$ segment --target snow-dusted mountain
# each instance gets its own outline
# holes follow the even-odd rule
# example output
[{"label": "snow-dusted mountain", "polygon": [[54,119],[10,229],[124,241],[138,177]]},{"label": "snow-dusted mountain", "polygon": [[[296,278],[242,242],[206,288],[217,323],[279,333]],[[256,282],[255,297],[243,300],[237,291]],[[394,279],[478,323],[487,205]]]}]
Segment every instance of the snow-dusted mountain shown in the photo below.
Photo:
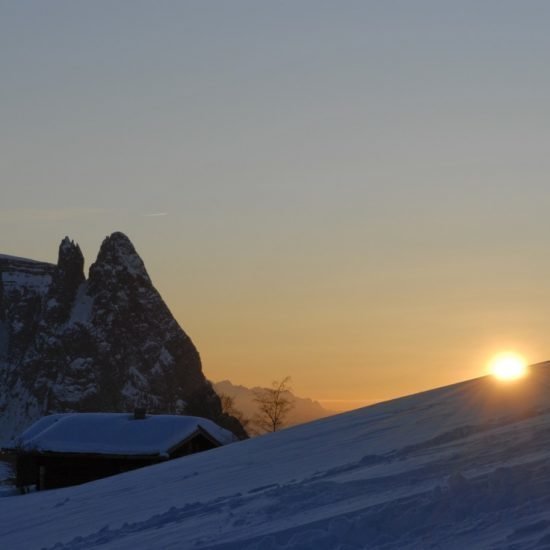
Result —
[{"label": "snow-dusted mountain", "polygon": [[52,412],[83,411],[104,411],[119,412],[131,410],[136,406],[145,406],[151,412],[175,413],[181,412],[210,418],[241,435],[243,430],[235,419],[222,414],[219,398],[203,375],[199,354],[190,339],[180,327],[150,280],[144,265],[129,239],[121,233],[114,233],[105,239],[86,279],[83,270],[84,260],[78,245],[66,238],[61,242],[57,265],[0,255],[0,442],[9,439],[42,415]]},{"label": "snow-dusted mountain", "polygon": [[[262,387],[255,387],[251,388],[241,385],[232,384],[229,380],[224,380],[213,384],[215,391],[220,395],[228,395],[234,399],[234,405],[236,409],[243,413],[243,416],[251,420],[258,411],[258,405],[255,400],[256,392],[262,392]],[[289,391],[285,395],[293,403],[293,408],[289,411],[285,425],[290,426],[308,422],[334,414],[334,412],[323,408],[320,403],[311,399],[300,397]]]},{"label": "snow-dusted mountain", "polygon": [[511,384],[486,377],[367,407],[249,440],[77,487],[22,496],[0,498],[0,530],[3,547],[13,550],[142,549],[195,549],[270,550],[279,548],[291,550],[428,549],[542,549],[550,546],[550,364],[532,366],[530,376]]}]

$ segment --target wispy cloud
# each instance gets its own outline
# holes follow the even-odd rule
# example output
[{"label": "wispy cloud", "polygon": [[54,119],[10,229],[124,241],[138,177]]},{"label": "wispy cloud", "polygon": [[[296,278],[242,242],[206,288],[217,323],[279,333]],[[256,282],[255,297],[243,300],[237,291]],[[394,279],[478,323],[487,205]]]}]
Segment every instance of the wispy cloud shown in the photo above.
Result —
[{"label": "wispy cloud", "polygon": [[166,212],[156,212],[152,213],[147,213],[143,215],[146,217],[159,217],[168,216],[168,213]]}]

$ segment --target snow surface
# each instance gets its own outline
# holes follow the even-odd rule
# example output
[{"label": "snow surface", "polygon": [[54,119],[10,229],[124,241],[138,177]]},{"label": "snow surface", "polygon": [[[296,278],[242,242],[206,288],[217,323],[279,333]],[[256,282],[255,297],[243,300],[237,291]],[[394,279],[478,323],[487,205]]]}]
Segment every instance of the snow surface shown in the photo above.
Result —
[{"label": "snow surface", "polygon": [[0,454],[0,497],[11,496],[16,494],[17,492],[13,484],[13,479],[15,475],[11,464],[4,460]]},{"label": "snow surface", "polygon": [[13,474],[11,466],[9,463],[0,459],[0,485],[4,484]]},{"label": "snow surface", "polygon": [[93,307],[93,298],[87,294],[88,287],[88,283],[84,282],[79,287],[76,295],[70,317],[66,324],[71,325],[77,323],[87,323],[90,321]]},{"label": "snow surface", "polygon": [[191,416],[161,415],[148,415],[145,419],[135,420],[133,414],[115,413],[65,413],[46,416],[37,421],[16,440],[16,446],[25,451],[42,451],[76,453],[97,453],[119,455],[165,455],[175,446],[190,436],[200,427],[222,444],[232,443],[234,439],[232,434],[208,419]]},{"label": "snow surface", "polygon": [[484,548],[528,549],[550,548],[550,366],[533,367],[527,379],[506,384],[490,378],[478,379],[373,406],[76,487],[0,499],[1,548],[62,550],[91,549],[182,549],[201,548],[245,550],[259,549],[348,550],[370,548],[390,550],[420,548],[467,549]]}]

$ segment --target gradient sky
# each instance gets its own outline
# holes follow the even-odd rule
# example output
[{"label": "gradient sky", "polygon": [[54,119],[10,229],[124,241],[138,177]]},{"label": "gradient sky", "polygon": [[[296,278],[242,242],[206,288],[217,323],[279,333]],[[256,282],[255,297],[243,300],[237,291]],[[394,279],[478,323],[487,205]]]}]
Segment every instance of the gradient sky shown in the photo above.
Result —
[{"label": "gradient sky", "polygon": [[291,374],[296,393],[319,399],[332,408],[345,408],[482,375],[492,354],[505,349],[519,350],[533,362],[550,358],[550,32],[550,3],[543,1],[206,1],[9,1],[0,1],[0,252],[55,262],[59,240],[67,234],[81,244],[89,267],[104,236],[118,229],[130,236],[167,304],[200,350],[206,376],[254,386]]}]

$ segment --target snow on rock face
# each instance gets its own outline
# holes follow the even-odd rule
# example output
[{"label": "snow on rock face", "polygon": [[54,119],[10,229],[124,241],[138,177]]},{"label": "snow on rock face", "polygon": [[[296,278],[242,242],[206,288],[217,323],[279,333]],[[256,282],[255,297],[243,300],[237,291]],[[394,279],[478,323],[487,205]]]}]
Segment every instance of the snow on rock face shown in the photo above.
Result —
[{"label": "snow on rock face", "polygon": [[126,412],[143,405],[153,414],[181,412],[183,402],[185,413],[209,418],[243,436],[244,432],[237,420],[222,414],[220,400],[203,374],[199,355],[191,340],[178,324],[152,283],[142,261],[129,239],[121,233],[115,233],[105,239],[86,281],[83,270],[84,259],[78,245],[66,238],[61,242],[57,266],[10,257],[0,257],[0,379],[4,382],[0,387],[0,442],[10,439],[43,414],[54,412],[93,411]]}]

